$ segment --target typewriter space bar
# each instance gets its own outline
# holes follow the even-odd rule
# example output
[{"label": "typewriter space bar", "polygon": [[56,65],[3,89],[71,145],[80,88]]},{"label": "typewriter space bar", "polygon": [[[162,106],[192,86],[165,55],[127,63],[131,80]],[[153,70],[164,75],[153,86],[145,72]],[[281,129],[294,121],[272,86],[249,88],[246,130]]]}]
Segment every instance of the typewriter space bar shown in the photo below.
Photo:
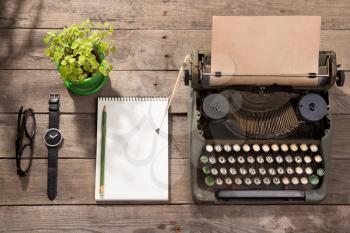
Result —
[{"label": "typewriter space bar", "polygon": [[276,199],[305,199],[305,191],[299,190],[221,190],[216,193],[217,198],[222,199]]}]

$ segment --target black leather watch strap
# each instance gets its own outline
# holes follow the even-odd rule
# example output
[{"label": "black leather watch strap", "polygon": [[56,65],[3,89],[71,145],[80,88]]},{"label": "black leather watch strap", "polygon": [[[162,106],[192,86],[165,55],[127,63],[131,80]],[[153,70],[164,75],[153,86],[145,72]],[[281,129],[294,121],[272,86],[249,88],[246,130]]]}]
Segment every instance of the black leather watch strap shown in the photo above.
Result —
[{"label": "black leather watch strap", "polygon": [[58,160],[58,148],[56,147],[48,147],[48,180],[47,185],[48,183],[47,190],[48,199],[53,200],[56,198],[57,194],[57,180]]},{"label": "black leather watch strap", "polygon": [[49,104],[49,128],[54,128],[59,129],[59,109],[60,107],[59,98],[55,99],[53,98],[52,100],[50,97]]}]

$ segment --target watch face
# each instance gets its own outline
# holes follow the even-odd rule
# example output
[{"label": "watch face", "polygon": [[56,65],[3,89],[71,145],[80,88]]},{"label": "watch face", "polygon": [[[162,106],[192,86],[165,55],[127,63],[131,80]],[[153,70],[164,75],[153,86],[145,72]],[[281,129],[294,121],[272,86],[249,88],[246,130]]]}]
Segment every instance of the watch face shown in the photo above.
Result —
[{"label": "watch face", "polygon": [[47,146],[53,147],[57,146],[61,143],[62,139],[62,137],[61,133],[58,129],[52,128],[47,130],[44,136],[44,141]]}]

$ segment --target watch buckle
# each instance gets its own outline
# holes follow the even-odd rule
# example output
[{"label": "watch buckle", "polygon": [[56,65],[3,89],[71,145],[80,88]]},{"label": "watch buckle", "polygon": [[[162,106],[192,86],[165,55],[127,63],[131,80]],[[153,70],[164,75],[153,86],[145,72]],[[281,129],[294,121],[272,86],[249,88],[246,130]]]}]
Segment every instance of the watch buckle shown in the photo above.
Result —
[{"label": "watch buckle", "polygon": [[60,97],[59,93],[50,93],[49,96],[49,103],[58,103],[60,98]]}]

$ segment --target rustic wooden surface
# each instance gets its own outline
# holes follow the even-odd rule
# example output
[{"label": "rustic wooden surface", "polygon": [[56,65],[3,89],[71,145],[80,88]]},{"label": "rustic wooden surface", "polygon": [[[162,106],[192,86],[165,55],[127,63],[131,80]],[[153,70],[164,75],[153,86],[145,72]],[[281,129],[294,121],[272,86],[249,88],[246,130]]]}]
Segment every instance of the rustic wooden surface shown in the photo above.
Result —
[{"label": "rustic wooden surface", "polygon": [[[350,81],[341,89],[335,88],[330,92],[333,117],[333,137],[328,197],[318,205],[236,205],[222,206],[196,205],[192,203],[187,150],[186,118],[187,88],[181,84],[175,97],[170,116],[171,131],[170,150],[170,164],[171,196],[169,204],[148,204],[96,205],[94,198],[96,111],[96,96],[157,95],[168,96],[175,81],[177,70],[184,56],[194,49],[210,49],[211,15],[322,15],[321,49],[336,51],[339,64],[345,69],[350,69],[350,0],[247,0],[243,1],[165,0],[161,1],[139,0],[130,1],[122,0],[73,0],[69,1],[39,0],[1,0],[0,5],[0,196],[0,231],[49,232],[207,232],[350,232],[350,97]],[[118,46],[118,55],[109,58],[114,66],[110,81],[100,93],[87,97],[74,96],[67,91],[49,59],[43,56],[42,36],[48,31],[57,30],[72,23],[79,22],[88,18],[95,21],[109,20],[117,30],[114,36]],[[41,140],[48,123],[47,98],[51,91],[60,91],[62,102],[61,127],[65,140],[59,156],[58,198],[52,202],[46,198],[47,152]],[[37,114],[37,133],[32,171],[28,178],[19,179],[15,172],[14,141],[18,109],[21,105],[34,108]]]}]

